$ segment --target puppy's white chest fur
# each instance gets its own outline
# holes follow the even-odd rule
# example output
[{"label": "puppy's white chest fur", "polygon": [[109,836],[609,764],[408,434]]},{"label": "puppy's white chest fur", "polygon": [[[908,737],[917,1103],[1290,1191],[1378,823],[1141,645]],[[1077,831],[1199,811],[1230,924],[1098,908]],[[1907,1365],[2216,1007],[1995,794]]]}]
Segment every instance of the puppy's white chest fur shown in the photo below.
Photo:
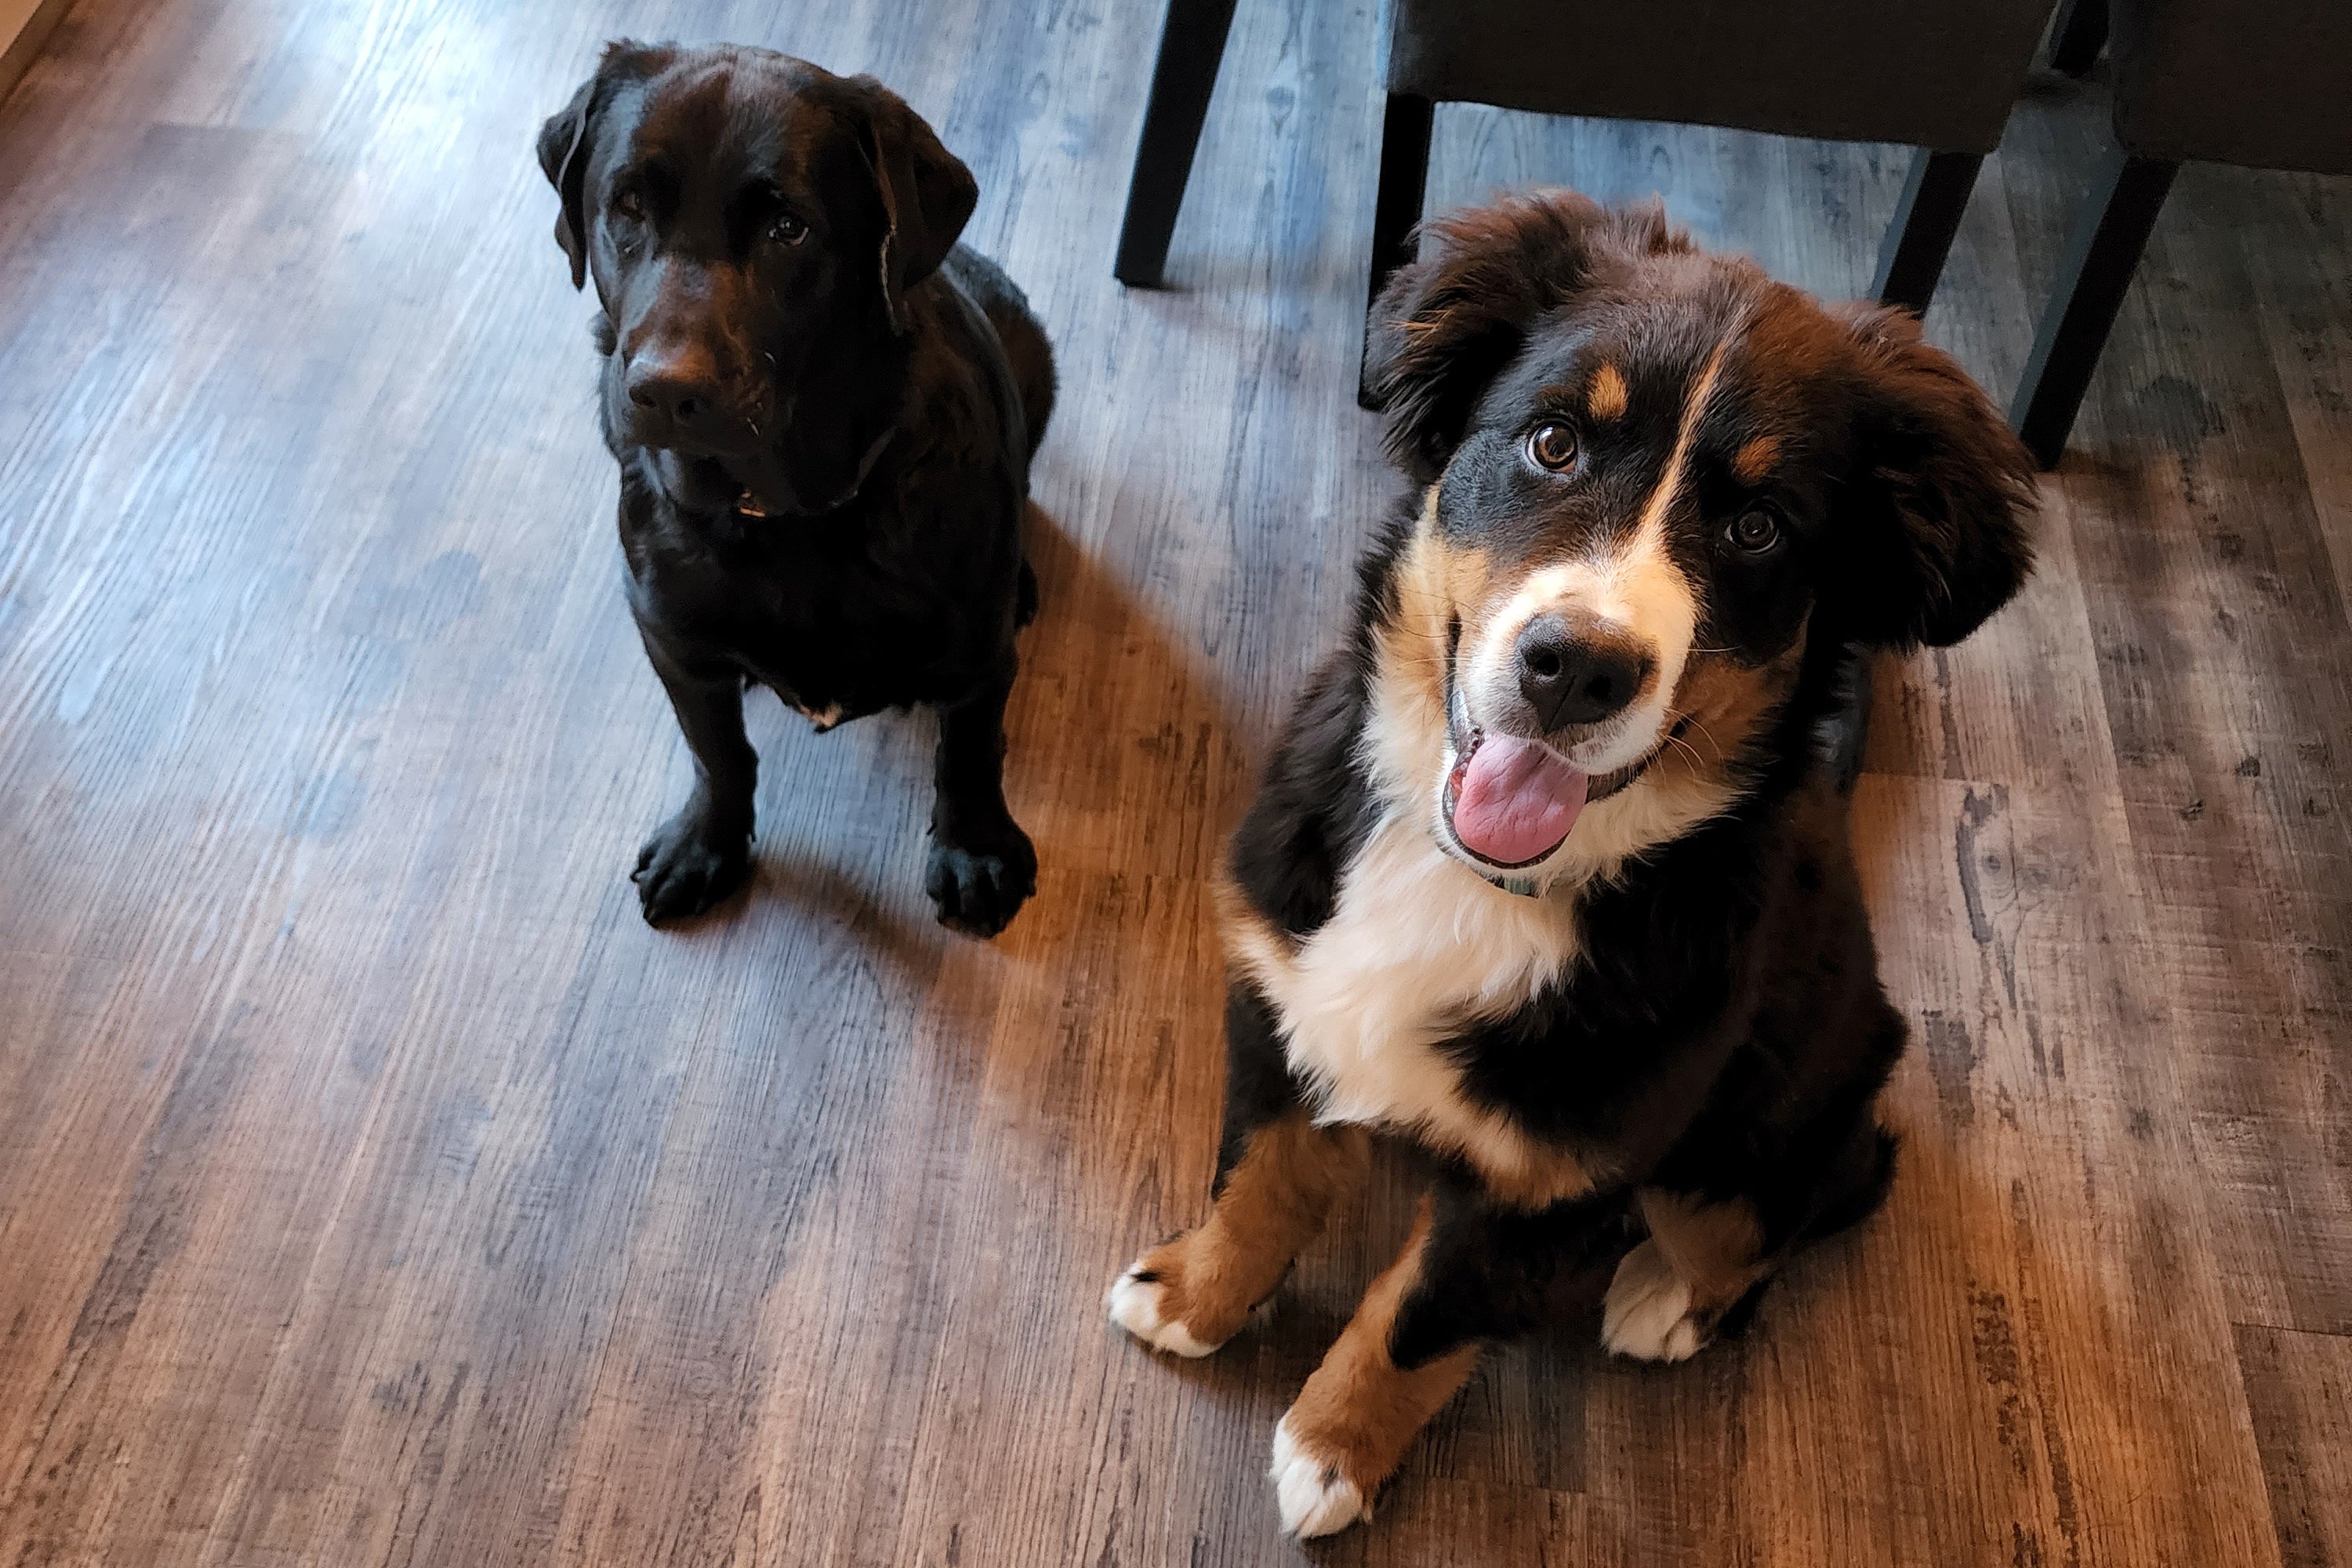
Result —
[{"label": "puppy's white chest fur", "polygon": [[1506,1118],[1465,1102],[1456,1069],[1438,1047],[1470,1020],[1506,1015],[1559,977],[1576,954],[1579,930],[1572,897],[1524,898],[1500,891],[1442,851],[1421,824],[1392,815],[1381,822],[1344,875],[1331,918],[1293,952],[1261,952],[1251,966],[1278,1016],[1292,1071],[1319,1090],[1318,1121],[1380,1125],[1412,1132],[1437,1147],[1471,1154],[1500,1139],[1519,1142]]}]

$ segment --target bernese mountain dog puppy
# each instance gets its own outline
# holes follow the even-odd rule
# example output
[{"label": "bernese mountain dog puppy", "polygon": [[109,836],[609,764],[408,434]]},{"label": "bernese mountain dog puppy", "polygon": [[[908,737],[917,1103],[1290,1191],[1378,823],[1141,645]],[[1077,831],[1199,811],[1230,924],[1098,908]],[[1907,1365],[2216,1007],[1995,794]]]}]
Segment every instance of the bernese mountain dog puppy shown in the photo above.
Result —
[{"label": "bernese mountain dog puppy", "polygon": [[1611,211],[1571,193],[1542,193],[1437,220],[1380,300],[1374,368],[1391,453],[1421,494],[1365,559],[1352,634],[1299,700],[1231,848],[1219,899],[1228,971],[1228,1086],[1212,1207],[1204,1223],[1140,1258],[1110,1289],[1111,1319],[1150,1346],[1193,1357],[1217,1349],[1273,1291],[1384,1133],[1418,1147],[1434,1171],[1408,1238],[1276,1428],[1272,1468],[1285,1529],[1312,1537],[1361,1520],[1416,1433],[1467,1379],[1484,1348],[1569,1308],[1571,1279],[1617,1261],[1601,1331],[1617,1354],[1675,1362],[1737,1325],[1794,1248],[1863,1218],[1882,1200],[1895,1145],[1874,1110],[1906,1033],[1882,989],[1851,851],[1833,742],[1868,650],[1955,643],[2011,598],[2030,569],[2031,460],[1981,391],[1899,310],[1823,304],[1738,258],[1702,254],[1656,210]]}]

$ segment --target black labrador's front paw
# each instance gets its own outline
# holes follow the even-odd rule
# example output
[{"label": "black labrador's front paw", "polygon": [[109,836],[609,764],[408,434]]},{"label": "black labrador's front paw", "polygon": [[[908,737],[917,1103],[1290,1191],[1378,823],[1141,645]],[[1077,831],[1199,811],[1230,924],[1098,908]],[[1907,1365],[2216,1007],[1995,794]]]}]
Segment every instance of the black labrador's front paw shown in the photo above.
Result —
[{"label": "black labrador's front paw", "polygon": [[991,938],[1002,931],[1035,889],[1036,858],[1031,840],[1008,816],[986,830],[935,828],[925,883],[942,924],[977,937]]},{"label": "black labrador's front paw", "polygon": [[742,883],[750,868],[749,835],[717,829],[706,816],[689,807],[665,823],[642,847],[632,879],[639,892],[644,918],[653,925],[701,914],[719,903]]}]

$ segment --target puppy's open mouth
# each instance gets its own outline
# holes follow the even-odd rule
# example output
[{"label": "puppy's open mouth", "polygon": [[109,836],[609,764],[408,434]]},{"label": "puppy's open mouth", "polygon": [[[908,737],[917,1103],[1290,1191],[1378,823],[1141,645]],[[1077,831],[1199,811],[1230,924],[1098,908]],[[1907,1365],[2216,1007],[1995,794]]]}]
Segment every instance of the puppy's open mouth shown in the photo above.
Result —
[{"label": "puppy's open mouth", "polygon": [[1541,863],[1562,847],[1583,809],[1626,788],[1648,768],[1682,731],[1687,721],[1679,721],[1643,757],[1596,780],[1539,742],[1488,732],[1470,722],[1466,701],[1448,676],[1447,717],[1452,763],[1442,795],[1442,810],[1449,835],[1473,858],[1497,870],[1520,870]]},{"label": "puppy's open mouth", "polygon": [[1564,843],[1588,800],[1591,778],[1539,742],[1487,732],[1470,723],[1462,694],[1456,689],[1449,693],[1448,724],[1454,759],[1442,796],[1447,828],[1459,845],[1480,861],[1500,869],[1519,869],[1547,859]]}]

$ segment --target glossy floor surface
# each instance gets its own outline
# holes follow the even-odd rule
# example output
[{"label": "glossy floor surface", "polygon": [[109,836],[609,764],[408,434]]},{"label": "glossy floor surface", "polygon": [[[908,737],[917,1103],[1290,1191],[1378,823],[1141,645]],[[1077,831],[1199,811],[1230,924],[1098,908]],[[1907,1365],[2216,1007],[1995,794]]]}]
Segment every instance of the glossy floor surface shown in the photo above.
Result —
[{"label": "glossy floor surface", "polygon": [[[1396,490],[1351,395],[1379,118],[1368,3],[1243,5],[1164,293],[1123,293],[1108,268],[1158,16],[1150,2],[520,5],[501,0],[83,0],[0,117],[0,1552],[7,1564],[1240,1564],[1290,1562],[1263,1477],[1272,1424],[1401,1233],[1408,1194],[1393,1171],[1303,1263],[1265,1321],[1211,1363],[1168,1364],[1109,1332],[1097,1301],[1119,1265],[1203,1209],[1222,1070],[1204,877],[1280,709],[1339,624],[1352,555]],[[1495,1357],[1409,1458],[1372,1525],[1309,1552],[1329,1563],[2294,1565],[2352,1562],[2352,185],[2198,167],[2182,175],[2042,518],[2042,573],[1966,647],[1888,668],[1856,826],[1891,987],[1916,1034],[1890,1100],[1909,1151],[1887,1212],[1792,1271],[1745,1340],[1674,1370],[1607,1365],[1581,1327]],[[624,612],[583,301],[569,289],[531,139],[613,31],[764,41],[897,84],[981,177],[971,239],[1006,261],[1057,337],[1066,392],[1036,476],[1045,601],[1013,710],[1009,793],[1045,859],[1039,898],[992,946],[937,930],[920,890],[929,721],[880,717],[821,738],[762,697],[760,872],[749,897],[687,931],[646,930],[625,876],[639,837],[684,792],[688,760]],[[1442,110],[1432,204],[1537,180],[1665,201],[1702,236],[1830,294],[1863,287],[1906,165],[1894,151]],[[2104,120],[2097,91],[2037,75],[1970,207],[1930,330],[2006,399]]]}]

